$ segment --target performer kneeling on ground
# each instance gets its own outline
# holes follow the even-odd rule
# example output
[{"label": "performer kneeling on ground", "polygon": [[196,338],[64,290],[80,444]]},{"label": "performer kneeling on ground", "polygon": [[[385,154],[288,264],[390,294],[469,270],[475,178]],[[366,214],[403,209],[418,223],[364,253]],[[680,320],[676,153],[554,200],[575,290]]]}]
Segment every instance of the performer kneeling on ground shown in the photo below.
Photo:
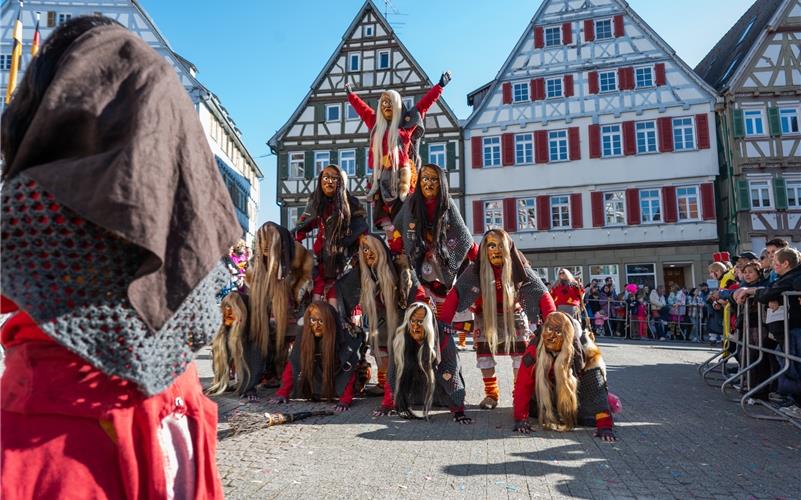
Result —
[{"label": "performer kneeling on ground", "polygon": [[418,302],[411,305],[406,311],[403,324],[399,327],[393,341],[389,375],[393,385],[394,401],[390,392],[385,392],[385,398],[381,409],[373,413],[377,416],[389,414],[394,409],[401,415],[408,418],[421,418],[412,406],[422,405],[423,409],[422,417],[427,420],[432,405],[448,407],[452,414],[454,421],[463,424],[470,424],[473,420],[464,414],[465,383],[463,378],[458,354],[452,332],[447,326],[442,325],[438,328],[431,309],[426,303]]},{"label": "performer kneeling on ground", "polygon": [[495,373],[495,354],[512,355],[515,378],[530,335],[529,320],[535,324],[555,310],[553,301],[544,284],[531,268],[524,256],[517,251],[509,235],[504,230],[496,229],[486,232],[480,246],[478,263],[471,263],[461,275],[447,297],[439,318],[443,323],[450,324],[456,312],[473,306],[476,314],[476,327],[474,338],[477,347],[478,367],[482,372],[486,396],[480,404],[481,409],[492,409],[498,406],[499,390]]},{"label": "performer kneeling on ground", "polygon": [[523,358],[523,366],[518,374],[514,394],[514,417],[516,421],[515,430],[527,434],[532,431],[527,417],[536,415],[543,428],[563,432],[572,430],[576,425],[596,425],[596,436],[607,442],[615,441],[606,376],[606,367],[592,333],[588,332],[583,335],[578,321],[561,312],[555,312],[546,318],[537,342],[532,341]]},{"label": "performer kneeling on ground", "polygon": [[357,370],[362,339],[357,336],[353,336],[344,328],[334,307],[318,300],[309,306],[304,316],[303,330],[293,347],[283,374],[281,386],[269,403],[286,403],[292,396],[314,401],[338,399],[335,411],[342,412],[349,408],[353,399],[353,391]]}]

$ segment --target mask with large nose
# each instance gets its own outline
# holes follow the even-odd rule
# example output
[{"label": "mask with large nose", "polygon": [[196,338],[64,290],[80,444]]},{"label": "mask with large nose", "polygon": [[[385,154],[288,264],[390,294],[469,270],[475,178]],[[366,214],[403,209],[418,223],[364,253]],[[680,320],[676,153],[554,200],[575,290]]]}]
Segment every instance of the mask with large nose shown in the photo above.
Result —
[{"label": "mask with large nose", "polygon": [[503,255],[503,250],[501,238],[494,233],[491,233],[486,236],[487,242],[486,247],[487,257],[490,263],[494,267],[502,267],[504,262]]},{"label": "mask with large nose", "polygon": [[409,324],[409,333],[412,339],[421,344],[424,341],[425,337],[424,321],[426,313],[424,307],[420,307],[414,311],[410,317]]}]

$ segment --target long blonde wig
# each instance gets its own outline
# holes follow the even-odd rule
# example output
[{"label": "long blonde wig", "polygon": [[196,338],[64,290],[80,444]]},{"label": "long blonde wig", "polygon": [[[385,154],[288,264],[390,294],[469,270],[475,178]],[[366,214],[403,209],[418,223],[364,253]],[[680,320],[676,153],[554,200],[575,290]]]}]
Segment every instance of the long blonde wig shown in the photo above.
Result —
[{"label": "long blonde wig", "polygon": [[[389,156],[391,169],[393,173],[392,180],[392,186],[396,184],[399,163],[398,146],[400,140],[398,131],[402,113],[402,100],[400,94],[394,90],[388,90],[383,93],[388,95],[392,104],[393,117],[388,123],[381,112],[380,97],[375,111],[376,119],[372,132],[370,140],[373,165],[373,177],[371,189],[367,196],[373,195],[378,189],[382,168],[382,160],[385,154]],[[387,138],[387,148],[385,152],[383,141],[386,132]]]},{"label": "long blonde wig", "polygon": [[[556,430],[561,432],[573,429],[576,424],[578,409],[577,389],[578,385],[577,376],[573,373],[574,337],[581,334],[575,328],[576,323],[566,314],[559,312],[553,312],[547,316],[542,327],[542,332],[549,328],[559,329],[563,335],[563,342],[561,351],[555,357],[545,348],[542,333],[538,342],[535,375],[535,391],[538,408],[538,416],[539,422],[544,428]],[[550,377],[550,373],[553,368],[554,382]]]},{"label": "long blonde wig", "polygon": [[251,326],[250,337],[258,345],[262,356],[266,357],[268,353],[271,333],[270,328],[270,318],[271,312],[275,319],[276,335],[275,344],[277,354],[283,352],[284,340],[288,319],[288,313],[291,292],[289,288],[288,280],[280,279],[282,274],[281,265],[282,246],[281,239],[278,229],[270,223],[266,223],[257,230],[254,242],[254,253],[251,265],[252,270],[250,294],[251,300]]},{"label": "long blonde wig", "polygon": [[[435,374],[435,369],[438,362],[437,335],[433,312],[427,304],[422,302],[415,302],[408,307],[405,313],[403,322],[398,328],[394,337],[392,349],[395,371],[395,379],[393,383],[393,391],[395,407],[400,412],[406,412],[415,417],[421,418],[412,408],[414,401],[414,391],[418,388],[413,386],[414,372],[419,370],[423,373],[426,383],[423,404],[423,418],[427,419],[432,404],[436,385]],[[423,324],[425,338],[419,347],[407,332],[411,316],[420,309],[424,309],[425,313]],[[408,357],[416,351],[416,367],[407,365]]]},{"label": "long blonde wig", "polygon": [[[233,311],[234,321],[229,327],[223,321],[212,343],[212,357],[213,379],[212,383],[206,391],[209,395],[217,395],[226,391],[230,388],[236,389],[242,385],[250,376],[249,368],[244,358],[244,335],[248,320],[247,309],[243,300],[239,293],[231,292],[223,299],[220,306],[224,316],[226,307],[230,307]],[[236,374],[236,380],[234,384],[230,384],[229,373],[232,365]]]},{"label": "long blonde wig", "polygon": [[[515,302],[515,285],[512,280],[511,245],[510,238],[506,232],[501,230],[492,230],[485,233],[479,249],[480,259],[480,283],[482,302],[482,319],[481,332],[488,344],[492,353],[495,354],[499,344],[503,343],[507,352],[511,349],[511,340],[515,334],[514,312]],[[501,281],[503,313],[503,325],[497,325],[497,306],[495,274],[487,256],[487,243],[489,235],[494,235],[500,241],[503,258],[503,266],[501,272]]]},{"label": "long blonde wig", "polygon": [[[371,235],[363,235],[360,240],[360,245],[365,244],[377,257],[374,267],[370,268],[361,249],[358,253],[359,260],[361,287],[360,304],[367,318],[371,342],[375,343],[378,337],[378,330],[379,318],[376,300],[379,294],[385,306],[385,322],[388,334],[388,347],[391,348],[392,338],[398,326],[397,291],[398,277],[392,264],[389,260],[389,255],[382,241]],[[376,290],[376,280],[378,286],[379,290]],[[372,352],[378,352],[377,348]]]}]

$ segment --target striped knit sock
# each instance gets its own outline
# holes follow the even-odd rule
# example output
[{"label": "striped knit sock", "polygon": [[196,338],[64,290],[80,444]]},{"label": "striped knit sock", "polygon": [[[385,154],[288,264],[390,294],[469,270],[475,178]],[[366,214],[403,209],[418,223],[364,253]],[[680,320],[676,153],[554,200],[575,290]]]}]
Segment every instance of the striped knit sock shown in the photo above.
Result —
[{"label": "striped knit sock", "polygon": [[499,388],[496,377],[484,377],[483,379],[485,391],[485,395],[496,400],[499,400]]},{"label": "striped knit sock", "polygon": [[387,375],[387,370],[384,370],[379,368],[377,374],[377,387],[383,388],[386,381]]},{"label": "striped knit sock", "polygon": [[460,331],[459,332],[459,339],[458,344],[461,348],[466,346],[466,342],[467,332],[462,330]]}]

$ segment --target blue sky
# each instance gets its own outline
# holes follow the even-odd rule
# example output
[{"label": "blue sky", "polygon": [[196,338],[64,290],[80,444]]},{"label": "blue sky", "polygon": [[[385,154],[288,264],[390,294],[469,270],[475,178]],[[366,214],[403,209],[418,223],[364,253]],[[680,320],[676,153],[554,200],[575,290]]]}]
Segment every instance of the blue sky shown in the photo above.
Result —
[{"label": "blue sky", "polygon": [[[254,158],[269,154],[266,141],[290,116],[338,44],[345,31],[364,2],[357,0],[313,0],[295,1],[273,0],[242,0],[223,2],[208,0],[140,0],[176,51],[197,65],[199,79],[218,95],[242,131],[244,141]],[[466,103],[466,94],[494,78],[502,64],[526,28],[541,1],[503,0],[393,0],[393,5],[402,15],[389,15],[401,40],[434,82],[445,68],[453,71],[453,79],[443,95],[460,119],[466,118],[470,111]],[[695,66],[720,38],[752,4],[752,0],[629,0],[630,5],[691,67]],[[265,175],[261,188],[259,223],[280,218],[275,201],[275,156],[266,156],[256,159]],[[384,6],[383,0],[375,0],[379,6]]]}]

